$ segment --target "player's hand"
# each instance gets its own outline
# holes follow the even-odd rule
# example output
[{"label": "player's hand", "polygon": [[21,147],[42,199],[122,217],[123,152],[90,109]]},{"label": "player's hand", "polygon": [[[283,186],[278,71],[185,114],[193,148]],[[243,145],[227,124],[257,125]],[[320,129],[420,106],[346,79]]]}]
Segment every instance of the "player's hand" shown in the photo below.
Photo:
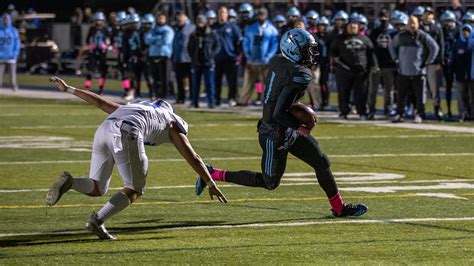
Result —
[{"label": "player's hand", "polygon": [[222,203],[227,203],[227,200],[224,194],[215,186],[211,187],[209,187],[209,194],[212,200],[213,198],[214,200],[214,196],[216,196],[218,200]]},{"label": "player's hand", "polygon": [[64,92],[68,91],[67,90],[68,85],[65,82],[65,81],[59,78],[54,76],[55,77],[50,77],[49,81],[55,85],[60,91]]}]

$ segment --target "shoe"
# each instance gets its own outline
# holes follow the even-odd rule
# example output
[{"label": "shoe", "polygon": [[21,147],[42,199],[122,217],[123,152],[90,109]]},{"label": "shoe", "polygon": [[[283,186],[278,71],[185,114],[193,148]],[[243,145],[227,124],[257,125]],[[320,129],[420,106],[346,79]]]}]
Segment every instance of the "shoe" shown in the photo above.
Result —
[{"label": "shoe", "polygon": [[461,118],[459,122],[464,123],[464,122],[468,122],[469,120],[469,118],[467,114],[462,114]]},{"label": "shoe", "polygon": [[435,107],[434,110],[435,118],[439,121],[441,121],[443,117],[443,112],[442,112],[440,107]]},{"label": "shoe", "polygon": [[340,115],[339,113],[339,118],[342,119],[347,120],[347,114],[345,114],[341,113]]},{"label": "shoe", "polygon": [[408,106],[405,112],[405,116],[407,117],[411,117],[413,114],[414,110],[412,106]]},{"label": "shoe", "polygon": [[105,227],[104,222],[98,219],[97,214],[93,212],[88,221],[86,225],[86,229],[90,232],[96,234],[100,239],[105,240],[116,240],[116,238],[109,233]]},{"label": "shoe", "polygon": [[258,100],[253,103],[257,106],[261,106],[263,104],[262,101]]},{"label": "shoe", "polygon": [[368,207],[366,205],[362,204],[344,204],[343,210],[338,214],[332,210],[332,215],[337,218],[348,217],[356,217],[361,216],[367,212],[368,211]]},{"label": "shoe", "polygon": [[414,123],[419,124],[421,124],[423,120],[421,116],[417,114],[414,119]]},{"label": "shoe", "polygon": [[367,117],[368,120],[375,120],[375,112],[370,112]]},{"label": "shoe", "polygon": [[133,101],[135,99],[134,94],[134,93],[132,90],[131,92],[127,94],[124,98],[124,100],[129,101]]},{"label": "shoe", "polygon": [[[197,176],[195,187],[195,192],[196,196],[200,196],[206,187],[207,185],[205,181],[199,176]],[[210,174],[211,172],[212,174],[213,168],[211,165],[205,164]]]},{"label": "shoe", "polygon": [[400,123],[404,121],[402,116],[399,114],[397,114],[392,121],[394,123]]},{"label": "shoe", "polygon": [[360,121],[367,121],[368,119],[367,115],[360,115]]},{"label": "shoe", "polygon": [[68,191],[72,186],[73,181],[73,177],[69,174],[71,173],[65,171],[61,174],[59,178],[50,188],[47,194],[46,199],[46,204],[49,206],[53,206],[58,202],[62,195]]},{"label": "shoe", "polygon": [[237,105],[237,103],[234,99],[230,99],[228,102],[230,107],[233,107]]}]

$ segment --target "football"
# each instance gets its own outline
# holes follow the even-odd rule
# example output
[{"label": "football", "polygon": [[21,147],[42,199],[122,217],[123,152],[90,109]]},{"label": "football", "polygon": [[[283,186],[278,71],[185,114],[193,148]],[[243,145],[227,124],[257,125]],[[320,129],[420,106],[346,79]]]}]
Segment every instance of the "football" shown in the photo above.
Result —
[{"label": "football", "polygon": [[317,117],[315,112],[309,107],[299,102],[292,105],[289,110],[290,114],[298,121],[303,125],[308,125],[312,123],[314,120],[314,124],[318,123],[317,122]]}]

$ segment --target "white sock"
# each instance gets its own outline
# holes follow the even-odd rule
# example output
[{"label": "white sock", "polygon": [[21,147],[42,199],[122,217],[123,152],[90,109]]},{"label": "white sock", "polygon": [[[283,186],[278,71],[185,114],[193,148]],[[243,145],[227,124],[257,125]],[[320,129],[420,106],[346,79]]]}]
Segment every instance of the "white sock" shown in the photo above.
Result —
[{"label": "white sock", "polygon": [[83,194],[90,194],[94,189],[94,181],[88,178],[73,178],[73,180],[72,189],[73,189]]},{"label": "white sock", "polygon": [[104,206],[104,207],[97,212],[97,218],[103,222],[119,212],[126,208],[130,205],[130,199],[124,192],[120,191],[114,195]]}]

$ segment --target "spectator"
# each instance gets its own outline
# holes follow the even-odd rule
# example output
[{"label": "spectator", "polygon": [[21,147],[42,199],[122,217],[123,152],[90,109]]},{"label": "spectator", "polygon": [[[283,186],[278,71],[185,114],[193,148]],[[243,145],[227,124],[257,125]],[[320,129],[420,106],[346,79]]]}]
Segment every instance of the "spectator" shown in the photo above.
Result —
[{"label": "spectator", "polygon": [[450,55],[450,64],[453,70],[455,78],[455,82],[454,87],[458,89],[458,108],[461,118],[461,122],[469,121],[474,119],[474,72],[473,49],[472,43],[474,39],[474,32],[472,27],[468,24],[464,24],[461,29],[460,35],[453,45]]},{"label": "spectator", "polygon": [[390,55],[389,47],[392,40],[397,33],[397,31],[390,27],[388,12],[386,10],[382,10],[378,16],[380,22],[380,26],[372,30],[369,37],[374,45],[374,51],[380,68],[380,72],[371,72],[370,76],[368,104],[369,110],[368,120],[373,119],[376,111],[376,101],[378,86],[383,85],[384,110],[384,114],[387,118],[389,115],[389,108],[392,101],[391,97],[394,86],[394,80],[395,64]]},{"label": "spectator", "polygon": [[70,21],[70,25],[71,37],[72,43],[75,48],[78,48],[82,46],[82,30],[83,16],[82,9],[80,8],[76,8],[73,15],[71,16]]},{"label": "spectator", "polygon": [[124,74],[127,82],[126,86],[126,91],[125,100],[129,101],[133,100],[135,96],[140,96],[140,92],[138,90],[137,92],[136,74],[138,66],[138,59],[141,53],[141,47],[140,36],[138,30],[139,25],[140,21],[140,17],[136,14],[132,15],[129,15],[126,20],[126,24],[124,26],[123,42],[124,64]]},{"label": "spectator", "polygon": [[94,25],[90,27],[86,40],[88,47],[89,52],[88,57],[86,79],[84,85],[87,90],[91,88],[92,82],[91,82],[93,74],[98,72],[99,76],[99,90],[98,94],[102,94],[105,84],[106,80],[107,68],[106,55],[108,47],[110,44],[110,39],[109,32],[105,24],[106,19],[104,13],[100,12],[96,12],[94,16]]},{"label": "spectator", "polygon": [[403,122],[403,117],[405,106],[405,101],[408,93],[412,91],[415,97],[417,113],[415,119],[415,123],[421,123],[424,116],[424,99],[423,95],[424,81],[424,76],[426,73],[426,66],[434,62],[438,53],[439,48],[434,39],[428,34],[423,31],[419,30],[419,20],[414,16],[410,16],[407,27],[407,31],[404,31],[395,36],[390,45],[390,54],[398,66],[397,87],[397,114],[392,122]]},{"label": "spectator", "polygon": [[221,47],[220,51],[215,58],[216,62],[215,82],[216,94],[216,104],[218,107],[221,103],[221,95],[222,81],[224,74],[226,77],[229,89],[228,94],[229,106],[236,106],[237,84],[237,55],[238,49],[241,39],[241,34],[240,30],[236,24],[228,21],[228,11],[227,7],[223,6],[218,9],[218,22],[213,25],[212,28],[218,34]]},{"label": "spectator", "polygon": [[149,47],[145,42],[145,37],[148,32],[154,27],[156,23],[155,16],[149,13],[144,15],[141,21],[141,25],[138,31],[140,39],[140,57],[138,58],[138,62],[135,74],[137,85],[137,90],[140,91],[141,83],[141,76],[143,75],[148,88],[149,94],[149,98],[153,101],[157,97],[154,95],[153,84],[151,80],[149,69],[148,58],[148,51]]},{"label": "spectator", "polygon": [[17,23],[20,16],[19,12],[18,12],[13,4],[9,4],[7,10],[7,12],[10,16],[12,25],[15,27],[16,26],[18,26]]},{"label": "spectator", "polygon": [[213,32],[207,23],[206,17],[202,15],[199,15],[196,20],[196,28],[189,38],[188,51],[192,60],[192,75],[193,79],[192,86],[192,103],[191,108],[199,108],[199,99],[201,80],[201,78],[204,74],[204,78],[209,108],[215,108],[215,90],[214,86],[215,66],[215,57],[220,51],[221,47],[217,33]]},{"label": "spectator", "polygon": [[434,62],[427,66],[427,88],[433,100],[434,110],[435,117],[439,120],[441,120],[443,115],[441,108],[440,81],[442,74],[442,69],[441,64],[444,57],[445,48],[443,32],[439,24],[435,23],[434,16],[434,10],[430,7],[426,7],[423,16],[422,24],[420,28],[431,36],[436,42],[439,47],[439,51]]},{"label": "spectator", "polygon": [[347,27],[347,32],[340,36],[332,43],[331,52],[334,59],[336,80],[339,96],[339,103],[340,117],[346,120],[349,113],[349,103],[352,91],[354,97],[356,108],[361,120],[367,120],[367,115],[366,104],[367,100],[366,81],[370,70],[375,71],[378,67],[377,60],[373,51],[374,48],[372,43],[368,37],[362,36],[359,32],[359,22],[355,19],[350,21]]},{"label": "spectator", "polygon": [[188,18],[184,12],[178,11],[176,14],[177,24],[175,28],[175,37],[173,41],[173,47],[172,60],[174,65],[174,69],[176,76],[178,91],[176,103],[179,104],[185,104],[186,94],[190,91],[191,83],[191,58],[187,48],[188,46],[190,36],[195,30],[195,26]]},{"label": "spectator", "polygon": [[320,71],[319,83],[321,98],[321,104],[320,108],[323,109],[329,105],[329,97],[330,93],[328,85],[329,75],[329,58],[328,35],[328,28],[330,25],[329,20],[325,17],[320,17],[317,22],[317,31],[315,34],[315,38],[318,44],[320,54],[318,67]]},{"label": "spectator", "polygon": [[153,79],[153,89],[157,98],[166,98],[168,95],[168,61],[172,54],[173,47],[174,31],[167,23],[167,17],[163,14],[159,14],[156,18],[156,25],[145,37],[145,42],[149,47],[149,53],[150,73]]},{"label": "spectator", "polygon": [[464,8],[463,8],[460,0],[451,0],[451,7],[448,9],[451,10],[455,15],[456,21],[460,21],[463,16],[464,16],[465,12]]},{"label": "spectator", "polygon": [[217,19],[217,15],[215,11],[213,10],[209,10],[205,12],[205,16],[207,20],[208,25],[211,27],[216,23]]},{"label": "spectator", "polygon": [[17,29],[12,26],[10,15],[5,14],[2,16],[2,20],[0,24],[0,88],[3,87],[3,75],[7,66],[10,68],[10,73],[11,83],[13,90],[18,91],[18,86],[16,78],[16,64],[18,56],[20,52],[20,40],[19,35]]},{"label": "spectator", "polygon": [[268,11],[264,8],[259,8],[257,12],[258,21],[250,25],[245,29],[245,33],[243,41],[243,49],[247,62],[244,72],[244,79],[243,92],[241,97],[238,104],[244,106],[248,105],[253,93],[254,84],[259,81],[262,82],[266,76],[267,66],[270,59],[276,54],[278,47],[278,31],[267,18],[268,16]]},{"label": "spectator", "polygon": [[311,10],[306,13],[307,23],[307,31],[313,34],[317,32],[317,22],[319,18],[319,14],[315,11],[313,10]]},{"label": "spectator", "polygon": [[238,24],[240,28],[242,31],[243,32],[245,28],[253,22],[253,20],[254,10],[252,5],[248,3],[243,3],[239,8],[239,19]]},{"label": "spectator", "polygon": [[236,23],[237,23],[237,12],[233,9],[232,8],[228,10],[228,16],[229,22]]},{"label": "spectator", "polygon": [[460,30],[456,23],[456,15],[451,10],[446,10],[442,15],[440,19],[441,20],[445,45],[444,57],[442,62],[442,66],[445,82],[447,110],[447,114],[450,119],[452,116],[451,106],[452,90],[454,79],[453,72],[451,66],[448,62],[449,62],[449,58],[453,45],[456,40],[458,33],[459,35]]}]

